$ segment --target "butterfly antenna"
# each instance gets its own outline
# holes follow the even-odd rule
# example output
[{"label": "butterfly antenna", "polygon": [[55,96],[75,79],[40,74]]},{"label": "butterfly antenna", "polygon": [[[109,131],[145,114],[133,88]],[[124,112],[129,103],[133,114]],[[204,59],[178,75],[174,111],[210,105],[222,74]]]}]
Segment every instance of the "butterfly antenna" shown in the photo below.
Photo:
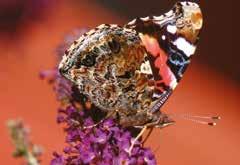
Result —
[{"label": "butterfly antenna", "polygon": [[184,117],[182,118],[196,123],[197,123],[205,125],[214,126],[218,123],[215,122],[211,122],[199,120],[190,118],[186,118]]},{"label": "butterfly antenna", "polygon": [[174,114],[169,116],[181,118],[187,120],[197,123],[211,126],[214,126],[218,123],[216,122],[222,118],[219,116],[203,116],[189,115],[187,114],[181,115]]},{"label": "butterfly antenna", "polygon": [[182,115],[190,118],[197,118],[202,119],[215,120],[219,120],[222,118],[219,116],[203,116],[189,115]]}]

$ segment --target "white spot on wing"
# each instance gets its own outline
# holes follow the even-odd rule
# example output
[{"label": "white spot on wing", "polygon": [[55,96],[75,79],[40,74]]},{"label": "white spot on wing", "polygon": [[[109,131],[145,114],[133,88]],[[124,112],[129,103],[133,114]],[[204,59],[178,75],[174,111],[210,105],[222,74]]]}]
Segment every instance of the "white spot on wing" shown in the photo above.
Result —
[{"label": "white spot on wing", "polygon": [[153,16],[153,19],[157,21],[159,21],[165,18],[162,16]]},{"label": "white spot on wing", "polygon": [[170,33],[175,34],[177,30],[177,27],[174,25],[168,25],[167,27],[167,31]]},{"label": "white spot on wing", "polygon": [[140,69],[141,73],[149,74],[153,74],[152,73],[151,67],[149,61],[144,61],[146,62],[142,63]]},{"label": "white spot on wing", "polygon": [[182,5],[185,6],[188,4],[185,2],[181,2]]},{"label": "white spot on wing", "polygon": [[162,40],[166,40],[166,36],[164,35],[162,35]]},{"label": "white spot on wing", "polygon": [[128,25],[132,25],[136,23],[136,19],[132,20],[132,21],[128,23]]},{"label": "white spot on wing", "polygon": [[175,78],[173,82],[172,80],[170,84],[171,89],[175,89],[178,83],[177,82]]},{"label": "white spot on wing", "polygon": [[160,94],[154,93],[153,94],[153,98],[160,98],[162,96]]},{"label": "white spot on wing", "polygon": [[173,15],[173,11],[171,10],[165,14],[168,18],[169,17]]},{"label": "white spot on wing", "polygon": [[149,17],[144,17],[146,18],[139,18],[143,21],[148,21],[149,19]]},{"label": "white spot on wing", "polygon": [[196,48],[195,46],[191,44],[183,38],[181,37],[179,37],[179,38],[175,40],[173,44],[177,46],[177,48],[183,51],[186,55],[187,56],[189,57],[194,54]]},{"label": "white spot on wing", "polygon": [[181,4],[184,8],[186,6],[193,7],[198,7],[200,6],[196,3],[192,2],[181,2]]}]

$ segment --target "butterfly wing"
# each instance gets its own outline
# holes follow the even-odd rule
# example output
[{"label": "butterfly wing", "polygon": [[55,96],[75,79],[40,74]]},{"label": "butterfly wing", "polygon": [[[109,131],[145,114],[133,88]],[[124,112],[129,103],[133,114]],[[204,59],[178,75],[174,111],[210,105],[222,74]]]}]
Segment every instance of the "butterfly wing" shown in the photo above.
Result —
[{"label": "butterfly wing", "polygon": [[199,38],[198,36],[202,26],[202,16],[201,11],[198,5],[194,3],[188,2],[180,2],[175,5],[173,9],[161,16],[154,16],[142,18],[138,18],[128,23],[125,27],[126,28],[134,29],[139,35],[148,53],[148,59],[150,64],[154,79],[155,90],[153,96],[156,100],[154,104],[150,110],[153,113],[159,110],[169,97],[179,82],[182,78],[184,73],[190,62],[191,57],[195,51],[197,42]]}]

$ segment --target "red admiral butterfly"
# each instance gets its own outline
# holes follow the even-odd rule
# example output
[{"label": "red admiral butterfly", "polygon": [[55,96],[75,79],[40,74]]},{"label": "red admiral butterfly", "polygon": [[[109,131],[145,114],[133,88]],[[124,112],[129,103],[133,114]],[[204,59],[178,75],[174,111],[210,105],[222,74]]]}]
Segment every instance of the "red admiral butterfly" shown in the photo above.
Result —
[{"label": "red admiral butterfly", "polygon": [[110,116],[118,120],[120,124],[124,126],[145,127],[166,127],[174,122],[165,114],[159,110],[169,97],[181,79],[195,51],[197,42],[199,38],[199,33],[202,27],[203,21],[201,11],[199,7],[196,3],[188,2],[180,2],[175,5],[173,9],[161,16],[151,16],[143,18],[137,18],[123,26],[105,24],[101,25],[86,33],[73,43],[71,47],[66,51],[59,66],[59,70],[62,75],[76,85],[81,93],[87,96],[95,106],[106,112]]}]

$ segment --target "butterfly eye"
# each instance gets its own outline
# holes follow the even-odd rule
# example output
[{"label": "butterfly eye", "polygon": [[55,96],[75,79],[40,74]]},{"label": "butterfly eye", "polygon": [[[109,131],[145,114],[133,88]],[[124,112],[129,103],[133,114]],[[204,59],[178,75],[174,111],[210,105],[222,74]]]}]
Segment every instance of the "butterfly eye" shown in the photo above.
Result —
[{"label": "butterfly eye", "polygon": [[113,40],[108,42],[108,44],[110,48],[113,53],[119,53],[119,52],[121,48],[120,43],[114,39]]},{"label": "butterfly eye", "polygon": [[96,55],[94,54],[87,54],[83,60],[82,59],[81,64],[85,66],[90,67],[94,66],[96,62]]}]

